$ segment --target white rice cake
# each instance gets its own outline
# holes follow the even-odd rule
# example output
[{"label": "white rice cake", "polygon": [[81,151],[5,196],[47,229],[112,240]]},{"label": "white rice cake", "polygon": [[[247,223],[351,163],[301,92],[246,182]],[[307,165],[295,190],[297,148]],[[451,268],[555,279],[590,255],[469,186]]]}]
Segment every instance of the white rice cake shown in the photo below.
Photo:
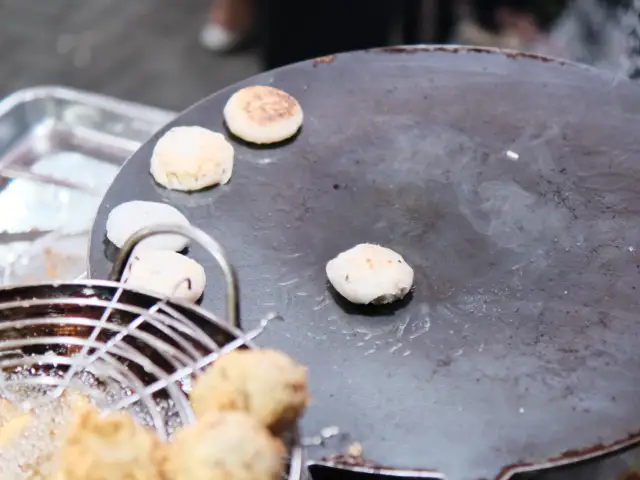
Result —
[{"label": "white rice cake", "polygon": [[195,301],[202,296],[206,282],[206,277],[204,269],[198,262],[178,253],[168,250],[153,250],[141,251],[135,250],[122,277],[122,282],[141,289],[155,292],[161,296],[182,299],[190,301]]},{"label": "white rice cake", "polygon": [[[186,226],[190,224],[187,218],[175,208],[167,204],[147,201],[131,201],[116,206],[109,214],[106,224],[106,234],[108,239],[119,248],[123,246],[128,238],[140,229],[160,224],[166,224]],[[137,249],[171,250],[180,251],[187,247],[189,242],[188,238],[178,234],[160,234],[147,238],[138,244]]]},{"label": "white rice cake", "polygon": [[388,248],[372,244],[360,244],[344,252],[328,262],[326,266],[326,274],[333,287],[345,298],[354,304],[385,304],[401,299],[409,292],[413,284],[414,276],[414,271],[399,254]]}]

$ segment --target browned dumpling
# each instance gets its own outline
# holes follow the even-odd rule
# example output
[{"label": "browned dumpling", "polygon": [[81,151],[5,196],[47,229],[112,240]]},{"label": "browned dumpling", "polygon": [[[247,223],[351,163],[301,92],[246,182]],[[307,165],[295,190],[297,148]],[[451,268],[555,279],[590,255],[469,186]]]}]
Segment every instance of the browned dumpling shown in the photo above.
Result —
[{"label": "browned dumpling", "polygon": [[262,424],[276,433],[283,431],[298,419],[305,409],[309,399],[306,382],[306,369],[282,352],[267,349],[236,350],[221,357],[196,380],[190,398],[196,417],[200,418],[212,411],[244,411]]},{"label": "browned dumpling", "polygon": [[303,111],[301,106],[295,98],[283,91],[272,86],[254,85],[239,90],[230,97],[223,110],[223,114],[226,125],[234,135],[248,142],[259,144],[270,144],[283,141],[295,135],[303,123]]},{"label": "browned dumpling", "polygon": [[59,454],[59,473],[55,480],[161,480],[161,457],[162,445],[154,433],[135,423],[132,417],[124,412],[110,413],[103,416],[94,408],[85,406],[78,411],[62,443]]},{"label": "browned dumpling", "polygon": [[245,413],[239,412],[210,412],[195,423],[177,432],[167,449],[167,453],[164,463],[164,475],[167,480],[279,480],[283,474],[285,449],[282,443],[271,435],[265,428]]}]

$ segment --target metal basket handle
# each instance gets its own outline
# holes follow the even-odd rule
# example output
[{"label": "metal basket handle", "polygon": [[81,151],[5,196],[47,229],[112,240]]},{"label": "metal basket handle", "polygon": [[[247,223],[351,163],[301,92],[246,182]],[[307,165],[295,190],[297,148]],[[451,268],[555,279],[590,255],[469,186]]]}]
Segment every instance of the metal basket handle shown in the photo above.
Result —
[{"label": "metal basket handle", "polygon": [[180,234],[198,243],[213,256],[222,270],[226,284],[226,319],[229,324],[240,329],[239,321],[240,317],[239,290],[236,272],[232,265],[228,262],[223,249],[216,240],[200,229],[190,225],[186,226],[166,224],[159,224],[154,226],[143,228],[131,235],[120,250],[109,275],[109,280],[119,282],[135,248],[142,240],[155,235],[164,234]]}]

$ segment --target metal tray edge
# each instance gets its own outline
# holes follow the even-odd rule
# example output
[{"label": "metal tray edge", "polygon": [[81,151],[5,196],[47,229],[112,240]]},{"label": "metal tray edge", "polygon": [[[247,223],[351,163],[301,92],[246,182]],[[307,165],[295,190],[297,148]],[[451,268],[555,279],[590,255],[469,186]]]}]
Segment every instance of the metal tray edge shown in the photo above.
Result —
[{"label": "metal tray edge", "polygon": [[150,106],[118,99],[97,93],[93,93],[55,85],[43,85],[19,90],[9,95],[0,101],[0,117],[19,104],[37,99],[54,97],[73,102],[80,103],[111,111],[127,117],[135,117],[155,123],[167,123],[175,117],[177,113]]}]

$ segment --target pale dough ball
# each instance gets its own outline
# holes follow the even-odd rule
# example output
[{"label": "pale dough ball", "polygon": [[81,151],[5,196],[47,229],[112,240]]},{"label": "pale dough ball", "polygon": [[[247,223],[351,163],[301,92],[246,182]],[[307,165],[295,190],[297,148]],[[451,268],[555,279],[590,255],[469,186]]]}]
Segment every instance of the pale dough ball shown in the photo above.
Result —
[{"label": "pale dough ball", "polygon": [[161,458],[162,446],[154,433],[135,423],[131,416],[124,412],[110,413],[103,416],[93,407],[84,407],[78,411],[61,446],[59,454],[59,478],[66,480],[157,480],[161,478]]},{"label": "pale dough ball", "polygon": [[195,301],[203,294],[206,281],[205,269],[194,260],[173,251],[165,250],[153,250],[141,251],[135,250],[122,277],[122,281],[132,286],[153,291],[163,296]]},{"label": "pale dough ball", "polygon": [[414,277],[414,271],[399,254],[388,248],[372,244],[360,244],[344,252],[328,262],[326,266],[326,274],[333,287],[345,298],[355,304],[386,304],[402,298],[411,290]]},{"label": "pale dough ball", "polygon": [[[171,224],[185,226],[189,225],[188,219],[176,209],[168,204],[144,201],[130,201],[117,206],[109,213],[106,224],[106,234],[108,239],[120,249],[132,234],[143,228],[161,224]],[[139,243],[136,249],[147,250],[168,250],[179,251],[185,249],[189,242],[188,238],[177,234],[160,234],[148,238]]]},{"label": "pale dough ball", "polygon": [[256,420],[276,433],[284,430],[296,422],[304,411],[309,399],[306,381],[306,369],[282,352],[268,349],[246,349],[233,351],[220,357],[201,375],[196,379],[190,398],[196,417],[200,418],[212,411],[221,411],[236,410],[246,412]]},{"label": "pale dough ball", "polygon": [[194,191],[215,185],[228,183],[231,177],[234,164],[234,150],[232,145],[227,141],[223,135],[198,126],[183,126],[172,128],[159,139],[154,148],[150,163],[150,172],[156,182],[168,189],[186,191]]},{"label": "pale dough ball", "polygon": [[283,141],[293,136],[301,127],[303,120],[303,111],[297,100],[283,91],[269,86],[249,86],[238,91],[230,97],[223,110],[224,119],[230,131],[238,137],[246,141],[258,144],[268,144]]},{"label": "pale dough ball", "polygon": [[277,439],[272,437],[266,429],[246,414],[239,412],[212,412],[206,416],[178,431],[169,446],[164,464],[164,470],[167,480],[280,480],[283,474],[285,449],[282,443]]}]

